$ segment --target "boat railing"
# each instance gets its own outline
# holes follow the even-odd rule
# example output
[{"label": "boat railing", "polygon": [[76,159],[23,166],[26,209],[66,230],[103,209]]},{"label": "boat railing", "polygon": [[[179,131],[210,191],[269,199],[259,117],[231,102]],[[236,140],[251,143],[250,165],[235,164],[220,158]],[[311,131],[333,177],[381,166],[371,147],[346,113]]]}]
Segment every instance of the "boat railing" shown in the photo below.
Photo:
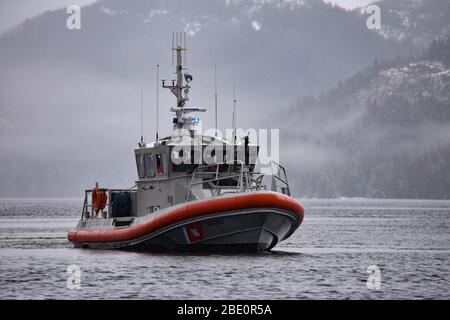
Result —
[{"label": "boat railing", "polygon": [[[106,192],[107,196],[107,201],[104,209],[100,210],[99,214],[103,218],[112,217],[112,207],[111,198],[112,200],[111,194],[115,192],[135,192],[134,187],[126,189],[117,189],[99,188],[98,190],[102,192]],[[92,195],[95,189],[86,189],[84,199],[82,213],[81,218],[84,219],[94,218],[98,217],[94,211],[92,203]]]},{"label": "boat railing", "polygon": [[[218,163],[199,166],[193,171],[185,201],[191,201],[192,187],[199,185],[207,186],[211,191],[211,196],[214,197],[220,196],[229,193],[240,193],[255,190],[265,190],[265,187],[262,182],[264,175],[257,172],[250,172],[248,167],[240,159],[237,163],[241,169],[236,172],[221,172],[220,167],[228,165],[225,163]],[[236,185],[221,184],[220,182],[230,181],[231,180],[236,180]]]},{"label": "boat railing", "polygon": [[286,195],[291,196],[289,185],[285,168],[278,163],[274,161],[271,161],[272,177],[272,179],[271,190],[275,192],[281,192],[281,193]]}]

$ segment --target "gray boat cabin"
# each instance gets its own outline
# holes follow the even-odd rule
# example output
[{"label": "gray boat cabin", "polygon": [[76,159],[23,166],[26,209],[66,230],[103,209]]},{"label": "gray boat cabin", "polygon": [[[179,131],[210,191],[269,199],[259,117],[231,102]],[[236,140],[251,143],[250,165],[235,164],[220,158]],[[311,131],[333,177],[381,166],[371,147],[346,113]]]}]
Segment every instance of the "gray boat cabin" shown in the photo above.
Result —
[{"label": "gray boat cabin", "polygon": [[[182,72],[187,69],[182,65],[182,52],[186,51],[181,45],[173,43],[173,51],[176,55],[176,80],[172,80],[170,85],[166,85],[166,81],[162,79],[162,87],[170,90],[176,97],[176,106],[169,109],[176,115],[173,119],[173,130],[171,136],[160,139],[156,135],[156,141],[150,144],[144,143],[142,137],[138,147],[134,150],[138,177],[134,187],[130,189],[99,189],[107,195],[107,201],[101,211],[101,218],[113,218],[117,222],[121,222],[119,218],[142,217],[166,208],[192,201],[234,193],[257,191],[267,189],[263,183],[263,175],[255,171],[255,166],[258,156],[259,146],[249,143],[249,136],[237,138],[234,122],[234,136],[230,139],[226,139],[198,134],[199,118],[192,114],[198,112],[205,112],[206,108],[187,107],[188,95],[193,77],[187,73]],[[280,188],[280,192],[290,195],[289,187],[284,168],[275,163],[276,167],[274,171],[271,190],[276,191]],[[99,212],[94,212],[92,202],[93,190],[85,190],[85,197],[82,214],[82,219],[97,217]]]}]

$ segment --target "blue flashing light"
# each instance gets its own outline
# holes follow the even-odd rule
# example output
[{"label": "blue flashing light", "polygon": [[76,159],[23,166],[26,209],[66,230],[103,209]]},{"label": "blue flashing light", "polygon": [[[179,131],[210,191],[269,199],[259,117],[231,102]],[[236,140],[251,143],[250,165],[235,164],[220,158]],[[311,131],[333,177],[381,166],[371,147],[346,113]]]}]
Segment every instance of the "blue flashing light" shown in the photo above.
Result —
[{"label": "blue flashing light", "polygon": [[177,124],[178,122],[178,118],[174,117],[173,120],[173,124]]}]

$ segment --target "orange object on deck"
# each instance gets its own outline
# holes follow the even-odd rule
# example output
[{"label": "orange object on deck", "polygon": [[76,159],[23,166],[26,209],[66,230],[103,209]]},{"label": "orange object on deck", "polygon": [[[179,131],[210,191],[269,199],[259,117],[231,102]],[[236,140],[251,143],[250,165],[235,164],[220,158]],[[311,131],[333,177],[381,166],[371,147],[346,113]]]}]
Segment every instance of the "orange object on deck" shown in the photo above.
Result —
[{"label": "orange object on deck", "polygon": [[97,213],[105,208],[107,201],[107,193],[104,191],[100,190],[100,189],[97,182],[96,185],[92,192],[92,207],[95,213],[97,214]]}]

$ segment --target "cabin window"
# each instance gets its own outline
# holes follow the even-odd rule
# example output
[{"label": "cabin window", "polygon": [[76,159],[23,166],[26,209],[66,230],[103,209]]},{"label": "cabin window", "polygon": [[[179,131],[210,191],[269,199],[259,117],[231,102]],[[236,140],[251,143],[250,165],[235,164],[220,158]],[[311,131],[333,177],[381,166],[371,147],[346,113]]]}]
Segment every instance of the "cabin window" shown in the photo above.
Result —
[{"label": "cabin window", "polygon": [[166,155],[164,154],[158,154],[154,157],[156,157],[156,171],[158,175],[164,175],[166,170]]},{"label": "cabin window", "polygon": [[138,174],[139,178],[144,178],[146,173],[145,171],[144,160],[144,154],[136,154],[136,159]]},{"label": "cabin window", "polygon": [[147,154],[144,154],[144,162],[145,172],[148,178],[156,176],[155,175],[155,163],[153,154],[149,153],[145,153]]},{"label": "cabin window", "polygon": [[185,150],[182,149],[177,152],[175,151],[172,152],[172,156],[177,160],[175,164],[172,160],[172,172],[183,172],[192,173],[199,165],[199,163],[202,163],[202,152],[196,154],[193,150],[189,149]]}]

